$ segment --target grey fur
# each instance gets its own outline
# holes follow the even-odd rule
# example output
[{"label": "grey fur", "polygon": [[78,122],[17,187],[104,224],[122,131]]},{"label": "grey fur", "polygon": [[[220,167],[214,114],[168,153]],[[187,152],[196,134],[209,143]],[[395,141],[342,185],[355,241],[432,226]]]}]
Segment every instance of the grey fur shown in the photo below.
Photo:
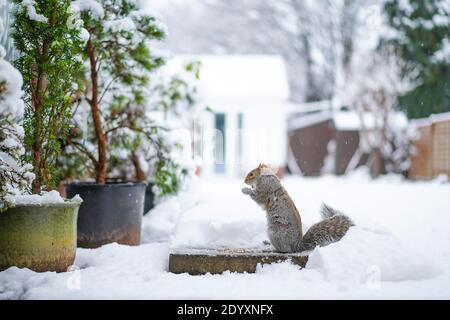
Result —
[{"label": "grey fur", "polygon": [[287,192],[282,186],[278,178],[274,175],[261,175],[255,180],[254,189],[246,188],[242,190],[244,194],[248,194],[252,199],[266,211],[268,226],[268,235],[270,241],[277,251],[282,252],[295,252],[298,241],[302,236],[302,226],[300,216],[296,207]]},{"label": "grey fur", "polygon": [[260,175],[254,181],[253,188],[246,188],[242,189],[243,193],[248,195],[259,205],[266,211],[268,226],[268,234],[270,241],[276,250],[280,252],[296,252],[312,250],[317,246],[324,246],[330,243],[338,241],[342,238],[350,227],[354,225],[350,218],[323,203],[321,211],[323,220],[313,225],[303,236],[301,219],[298,211],[294,203],[275,175]]},{"label": "grey fur", "polygon": [[321,209],[321,213],[322,219],[326,219],[332,217],[336,215],[337,215],[343,214],[341,212],[329,206],[324,203],[322,203]]},{"label": "grey fur", "polygon": [[354,226],[354,224],[350,218],[342,214],[336,214],[317,223],[310,227],[310,228],[305,234],[302,239],[300,238],[296,246],[296,251],[308,251],[313,249],[317,246],[325,246],[329,244],[340,240],[346,233],[351,226]]}]

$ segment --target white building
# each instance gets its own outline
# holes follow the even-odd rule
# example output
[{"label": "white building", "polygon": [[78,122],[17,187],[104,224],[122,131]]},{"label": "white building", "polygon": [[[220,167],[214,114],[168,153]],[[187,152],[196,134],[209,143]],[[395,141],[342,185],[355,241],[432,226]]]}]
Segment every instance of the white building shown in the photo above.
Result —
[{"label": "white building", "polygon": [[204,104],[211,108],[214,112],[204,112],[195,124],[195,153],[203,174],[214,174],[241,175],[260,163],[264,163],[279,168],[284,167],[286,163],[287,145],[286,119],[289,94],[289,87],[287,75],[283,59],[277,56],[257,55],[203,55],[199,56],[177,56],[170,64],[178,65],[195,60],[201,61],[200,78],[198,88]]}]

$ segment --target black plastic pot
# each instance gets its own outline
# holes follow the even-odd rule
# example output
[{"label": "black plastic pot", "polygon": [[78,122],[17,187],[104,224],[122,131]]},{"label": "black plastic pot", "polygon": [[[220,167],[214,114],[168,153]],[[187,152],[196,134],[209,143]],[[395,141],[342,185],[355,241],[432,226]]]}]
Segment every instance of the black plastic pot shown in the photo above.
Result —
[{"label": "black plastic pot", "polygon": [[152,190],[154,183],[148,183],[145,192],[145,196],[144,211],[144,215],[146,215],[153,207],[154,209],[154,194]]},{"label": "black plastic pot", "polygon": [[72,197],[79,194],[83,201],[80,207],[78,217],[77,246],[85,248],[95,248],[110,243],[115,242],[127,245],[139,245],[141,236],[141,225],[144,208],[145,183],[109,183],[102,185],[87,182],[85,183],[73,183],[65,185],[66,189],[67,197]]}]

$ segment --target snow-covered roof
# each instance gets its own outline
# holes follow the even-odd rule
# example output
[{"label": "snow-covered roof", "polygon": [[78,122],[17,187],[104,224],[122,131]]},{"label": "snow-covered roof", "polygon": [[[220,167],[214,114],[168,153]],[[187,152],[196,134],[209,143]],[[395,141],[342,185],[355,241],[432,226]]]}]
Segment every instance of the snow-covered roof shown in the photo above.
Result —
[{"label": "snow-covered roof", "polygon": [[198,87],[201,95],[208,101],[237,101],[256,102],[260,101],[265,102],[269,101],[286,102],[289,98],[289,84],[285,64],[282,57],[274,55],[178,55],[168,61],[169,67],[179,67],[186,63],[197,60],[201,61],[200,78]]},{"label": "snow-covered roof", "polygon": [[[291,130],[301,129],[307,127],[332,119],[336,130],[343,131],[356,131],[362,129],[361,119],[358,113],[349,111],[337,111],[333,112],[325,111],[300,116],[290,120],[288,124],[288,129]],[[408,120],[406,116],[403,112],[395,112],[393,116],[390,118],[391,123],[390,124],[396,128],[402,129],[406,129],[408,125]],[[365,128],[369,129],[373,129],[376,123],[374,115],[371,113],[365,113],[363,116],[363,123]]]},{"label": "snow-covered roof", "polygon": [[450,119],[450,112],[446,112],[446,113],[433,114],[429,117],[431,121],[431,122],[435,123],[433,122],[449,121]]},{"label": "snow-covered roof", "polygon": [[450,121],[450,112],[444,112],[446,113],[433,114],[426,118],[417,119],[411,120],[411,125],[415,127],[421,127],[430,125],[433,123],[445,121]]},{"label": "snow-covered roof", "polygon": [[295,130],[304,128],[308,127],[327,121],[331,119],[331,113],[329,112],[318,112],[316,113],[315,113],[299,116],[289,120],[288,123],[288,130]]},{"label": "snow-covered roof", "polygon": [[[333,119],[336,130],[346,131],[359,130],[364,126],[364,128],[371,129],[375,127],[376,123],[376,117],[371,113],[364,113],[362,119],[362,124],[359,114],[355,112],[341,111],[333,113]],[[408,124],[408,120],[406,116],[403,112],[395,112],[390,118],[391,123],[390,124],[396,128],[403,129],[407,128]]]},{"label": "snow-covered roof", "polygon": [[332,109],[332,104],[333,104],[331,100],[320,100],[322,101],[306,102],[300,103],[292,102],[287,105],[287,111],[292,113],[301,112],[309,112],[324,111],[328,111]]}]

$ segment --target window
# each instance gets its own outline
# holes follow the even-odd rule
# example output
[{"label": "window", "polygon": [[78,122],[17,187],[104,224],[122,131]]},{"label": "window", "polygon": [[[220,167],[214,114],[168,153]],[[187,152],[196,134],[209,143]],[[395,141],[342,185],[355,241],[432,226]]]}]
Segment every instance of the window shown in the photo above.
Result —
[{"label": "window", "polygon": [[215,126],[216,132],[215,130],[214,153],[214,164],[216,173],[225,173],[225,164],[226,154],[225,152],[226,148],[225,129],[226,121],[226,117],[224,113],[216,113],[215,116]]}]

